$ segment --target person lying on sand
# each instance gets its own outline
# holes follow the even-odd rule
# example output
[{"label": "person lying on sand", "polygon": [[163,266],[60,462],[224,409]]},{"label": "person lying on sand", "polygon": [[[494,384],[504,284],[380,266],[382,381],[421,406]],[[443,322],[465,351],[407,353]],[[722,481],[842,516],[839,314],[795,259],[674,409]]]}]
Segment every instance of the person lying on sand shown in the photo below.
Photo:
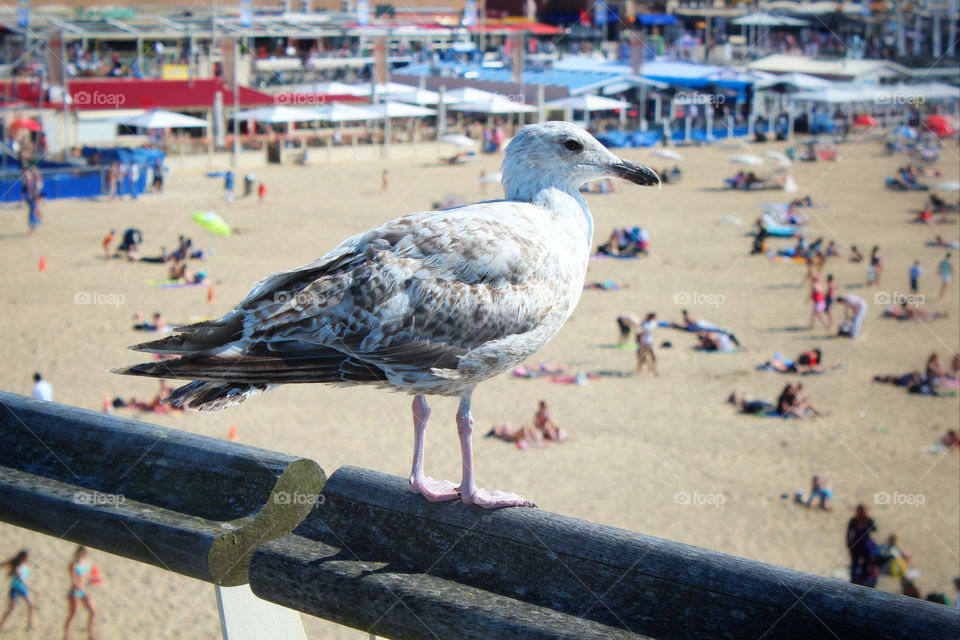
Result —
[{"label": "person lying on sand", "polygon": [[748,392],[742,389],[735,389],[728,398],[727,402],[734,405],[741,413],[750,414],[764,414],[772,412],[775,408],[773,404],[767,401],[756,399],[750,396]]},{"label": "person lying on sand", "polygon": [[843,364],[833,364],[827,365],[822,363],[822,351],[817,348],[804,351],[794,360],[783,359],[780,352],[776,352],[771,360],[758,367],[758,369],[784,373],[798,373],[802,375],[828,373],[836,368],[843,367]]},{"label": "person lying on sand", "polygon": [[165,379],[159,379],[160,387],[155,399],[148,401],[133,396],[128,402],[119,397],[115,398],[112,404],[113,408],[121,408],[136,409],[147,412],[151,412],[165,414],[183,410],[163,403],[173,389]]},{"label": "person lying on sand", "polygon": [[834,498],[832,483],[828,480],[815,475],[813,475],[809,497],[803,503],[807,508],[811,507],[815,499],[819,499],[819,508],[829,511]]},{"label": "person lying on sand", "polygon": [[741,344],[732,332],[726,329],[708,321],[698,319],[683,308],[681,321],[666,325],[672,328],[698,333],[702,331],[725,334],[734,345],[740,348]]},{"label": "person lying on sand", "polygon": [[712,331],[702,330],[697,332],[698,344],[696,348],[703,351],[716,352],[729,352],[737,350],[728,334],[717,331]]},{"label": "person lying on sand", "polygon": [[561,442],[566,440],[566,435],[563,429],[554,422],[545,401],[541,400],[532,424],[526,424],[516,430],[511,430],[504,424],[495,425],[485,437],[495,437],[510,442],[515,442],[519,448],[524,449],[532,446],[539,447],[548,441]]},{"label": "person lying on sand", "polygon": [[[152,321],[148,321],[136,324],[132,328],[139,331],[146,331],[166,333],[172,333],[173,329],[167,323],[165,319],[160,312],[154,312],[152,316]],[[139,319],[143,316],[139,311],[134,317],[134,319]]]},{"label": "person lying on sand", "polygon": [[927,311],[919,307],[904,302],[899,305],[889,306],[884,310],[881,317],[903,320],[929,321],[944,318],[949,318],[949,312]]}]

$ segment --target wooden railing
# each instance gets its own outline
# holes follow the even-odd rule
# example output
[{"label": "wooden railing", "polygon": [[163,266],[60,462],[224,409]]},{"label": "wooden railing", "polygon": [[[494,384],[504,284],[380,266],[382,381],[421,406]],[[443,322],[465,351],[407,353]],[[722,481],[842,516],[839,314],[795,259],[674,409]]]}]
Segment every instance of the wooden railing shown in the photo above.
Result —
[{"label": "wooden railing", "polygon": [[0,520],[224,586],[248,584],[259,599],[390,638],[512,639],[691,638],[960,638],[960,619],[953,608],[533,509],[482,510],[459,503],[432,504],[407,491],[406,479],[346,466],[327,478],[314,461],[0,392]]}]

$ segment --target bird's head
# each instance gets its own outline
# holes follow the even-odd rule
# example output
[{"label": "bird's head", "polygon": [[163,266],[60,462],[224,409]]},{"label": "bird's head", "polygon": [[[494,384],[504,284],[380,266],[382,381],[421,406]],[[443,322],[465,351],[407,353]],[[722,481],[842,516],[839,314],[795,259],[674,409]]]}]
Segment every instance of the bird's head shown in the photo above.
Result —
[{"label": "bird's head", "polygon": [[567,122],[553,121],[523,127],[506,148],[503,164],[503,186],[508,200],[530,201],[541,188],[554,187],[575,193],[584,183],[594,180],[613,177],[625,179],[639,185],[660,185],[660,179],[654,171],[644,166],[621,159],[609,151],[583,128]]}]

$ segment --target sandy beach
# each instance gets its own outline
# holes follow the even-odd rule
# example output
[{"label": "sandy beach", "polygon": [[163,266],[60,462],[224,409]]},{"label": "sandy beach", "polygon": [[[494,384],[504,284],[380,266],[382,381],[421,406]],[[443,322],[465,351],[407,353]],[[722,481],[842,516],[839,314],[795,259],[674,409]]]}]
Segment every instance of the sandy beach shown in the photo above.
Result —
[{"label": "sandy beach", "polygon": [[[960,347],[958,283],[939,301],[937,266],[946,251],[924,245],[938,234],[952,242],[960,237],[956,213],[949,224],[924,225],[909,222],[928,194],[884,191],[883,180],[908,161],[904,155],[882,156],[882,144],[864,139],[839,146],[839,162],[795,163],[791,171],[801,190],[824,208],[809,209],[808,237],[836,241],[842,254],[826,263],[841,292],[856,293],[871,303],[861,338],[850,341],[818,327],[810,331],[809,285],[803,283],[805,266],[750,255],[749,228],[764,202],[789,202],[784,192],[722,192],[722,181],[738,169],[726,159],[735,149],[684,148],[683,180],[657,191],[617,182],[614,194],[586,196],[595,218],[594,247],[616,227],[643,226],[651,233],[651,255],[637,260],[594,260],[587,281],[619,283],[617,291],[586,291],[567,326],[533,361],[601,375],[584,386],[502,375],[480,386],[474,397],[477,467],[481,486],[518,492],[544,509],[847,581],[844,533],[855,504],[864,503],[877,523],[877,542],[893,532],[912,554],[921,593],[944,592],[953,600],[952,578],[960,574],[960,451],[933,454],[922,451],[960,423],[957,394],[928,397],[871,382],[872,376],[920,370],[933,351],[946,363]],[[252,283],[274,272],[311,262],[348,236],[408,212],[424,210],[450,193],[472,201],[503,196],[498,184],[481,196],[477,181],[480,171],[498,171],[502,155],[484,155],[477,162],[455,167],[408,159],[332,166],[267,167],[254,171],[269,187],[262,205],[252,196],[224,204],[222,181],[196,172],[171,175],[162,194],[115,201],[48,201],[42,226],[28,237],[25,207],[4,206],[0,219],[0,266],[8,282],[0,291],[0,389],[29,395],[36,370],[53,384],[55,401],[100,411],[104,396],[153,398],[157,382],[114,375],[107,370],[139,361],[126,347],[150,336],[131,329],[135,312],[161,311],[171,324],[218,317],[242,298]],[[406,476],[413,447],[409,397],[373,389],[289,385],[220,414],[161,414],[117,409],[117,414],[225,439],[232,424],[244,443],[313,458],[330,474],[345,464]],[[94,550],[105,584],[95,588],[100,638],[220,638],[212,586]],[[42,593],[35,631],[25,633],[22,607],[0,638],[52,638],[61,633],[72,544],[0,524],[0,560],[29,547],[34,586]],[[663,328],[657,334],[660,377],[628,375],[635,366],[634,352],[616,348],[618,314],[656,312],[661,320],[679,320],[681,308],[734,330],[745,350],[729,354],[697,352],[693,334]],[[110,229],[140,228],[145,256],[175,249],[180,233],[214,254],[190,268],[206,270],[213,284],[213,301],[206,286],[164,289],[145,282],[165,277],[165,266],[103,259],[99,242]],[[735,387],[773,401],[788,380],[801,380],[825,418],[782,420],[742,415],[724,401]],[[453,399],[435,398],[427,439],[426,470],[436,478],[458,479],[460,464]],[[495,422],[518,426],[531,419],[541,398],[570,436],[565,444],[524,451],[484,435]],[[920,322],[881,319],[882,297],[909,293],[908,270],[917,259],[925,272],[919,283],[928,310],[950,311],[950,319]],[[846,367],[821,376],[788,377],[755,369],[778,351],[790,358],[814,346]],[[807,491],[813,474],[832,480],[837,499],[833,511],[808,510],[792,503],[795,490]],[[878,289],[866,289],[866,267],[847,261],[851,244],[865,252],[879,244],[885,268]],[[365,639],[366,634],[303,615],[308,638]],[[230,238],[213,235],[190,221],[192,211],[215,210],[239,232]],[[956,141],[932,167],[952,181],[960,172]],[[669,164],[647,150],[626,149],[619,154],[659,169]],[[743,151],[785,150],[786,144],[748,145]],[[887,576],[878,587],[899,593],[899,585]],[[390,189],[381,191],[380,174],[390,171]],[[790,247],[791,240],[771,240],[771,248]],[[82,612],[73,637],[83,637]]]}]

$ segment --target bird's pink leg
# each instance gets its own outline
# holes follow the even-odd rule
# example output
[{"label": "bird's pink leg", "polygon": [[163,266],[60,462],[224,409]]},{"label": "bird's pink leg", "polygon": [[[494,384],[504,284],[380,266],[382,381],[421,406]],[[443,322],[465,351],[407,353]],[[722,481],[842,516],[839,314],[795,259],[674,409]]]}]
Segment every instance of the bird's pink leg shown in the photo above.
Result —
[{"label": "bird's pink leg", "polygon": [[427,422],[431,412],[424,395],[416,395],[413,400],[414,438],[414,456],[411,474],[409,479],[411,492],[419,493],[431,501],[438,501],[453,500],[460,497],[458,487],[452,482],[433,479],[425,476],[423,472],[424,438]]},{"label": "bird's pink leg", "polygon": [[460,486],[462,501],[467,504],[471,504],[485,508],[497,508],[514,506],[535,507],[535,504],[515,494],[498,491],[488,491],[477,487],[475,482],[473,464],[472,434],[474,423],[470,412],[471,400],[471,393],[462,396],[457,415],[458,434],[460,439],[462,459],[462,481]]}]

